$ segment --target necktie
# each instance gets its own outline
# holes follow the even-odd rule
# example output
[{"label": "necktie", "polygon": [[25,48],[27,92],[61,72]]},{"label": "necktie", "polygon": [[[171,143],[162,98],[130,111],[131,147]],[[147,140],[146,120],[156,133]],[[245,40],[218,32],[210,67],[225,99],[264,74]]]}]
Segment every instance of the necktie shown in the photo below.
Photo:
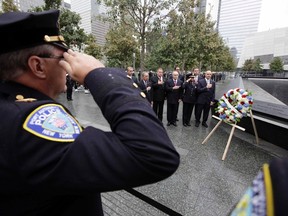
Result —
[{"label": "necktie", "polygon": [[174,84],[176,87],[177,81],[177,80],[174,80]]}]

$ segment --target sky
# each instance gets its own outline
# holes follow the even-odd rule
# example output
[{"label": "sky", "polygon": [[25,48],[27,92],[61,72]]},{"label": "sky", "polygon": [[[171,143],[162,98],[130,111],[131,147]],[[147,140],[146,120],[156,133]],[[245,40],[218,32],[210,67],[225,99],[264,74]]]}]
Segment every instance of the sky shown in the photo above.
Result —
[{"label": "sky", "polygon": [[261,0],[263,1],[262,6],[260,18],[259,22],[258,31],[264,31],[271,30],[277,28],[288,27],[288,0]]}]

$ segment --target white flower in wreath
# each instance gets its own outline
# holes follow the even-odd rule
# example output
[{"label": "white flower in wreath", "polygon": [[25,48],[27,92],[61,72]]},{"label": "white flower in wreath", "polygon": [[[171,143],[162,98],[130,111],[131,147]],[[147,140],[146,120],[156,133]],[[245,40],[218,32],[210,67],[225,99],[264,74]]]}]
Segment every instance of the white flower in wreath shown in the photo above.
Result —
[{"label": "white flower in wreath", "polygon": [[220,107],[222,108],[219,108],[218,112],[222,113],[224,110],[224,108]]},{"label": "white flower in wreath", "polygon": [[230,120],[234,120],[234,116],[232,115],[230,116],[229,117]]}]

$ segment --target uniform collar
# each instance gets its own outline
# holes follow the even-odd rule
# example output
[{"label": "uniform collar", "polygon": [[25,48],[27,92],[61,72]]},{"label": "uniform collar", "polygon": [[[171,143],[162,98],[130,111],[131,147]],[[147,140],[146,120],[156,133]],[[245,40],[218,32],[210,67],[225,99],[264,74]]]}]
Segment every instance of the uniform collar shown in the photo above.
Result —
[{"label": "uniform collar", "polygon": [[0,94],[6,95],[6,97],[12,100],[16,100],[16,96],[18,95],[22,95],[25,98],[34,98],[38,100],[53,100],[53,99],[42,93],[34,89],[23,85],[15,82],[0,82]]}]

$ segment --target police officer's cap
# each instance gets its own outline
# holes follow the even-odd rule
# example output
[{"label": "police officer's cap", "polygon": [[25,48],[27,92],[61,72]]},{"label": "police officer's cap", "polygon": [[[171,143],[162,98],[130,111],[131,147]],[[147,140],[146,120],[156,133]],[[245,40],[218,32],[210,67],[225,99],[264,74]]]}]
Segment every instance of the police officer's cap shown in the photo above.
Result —
[{"label": "police officer's cap", "polygon": [[43,44],[51,44],[61,48],[66,51],[69,47],[64,43],[64,39],[59,33],[59,24],[58,26],[59,10],[50,10],[48,11],[31,13],[25,12],[8,12],[0,15],[0,54],[1,54],[26,48],[28,48]]},{"label": "police officer's cap", "polygon": [[186,74],[186,79],[193,78],[196,76],[190,72]]}]

